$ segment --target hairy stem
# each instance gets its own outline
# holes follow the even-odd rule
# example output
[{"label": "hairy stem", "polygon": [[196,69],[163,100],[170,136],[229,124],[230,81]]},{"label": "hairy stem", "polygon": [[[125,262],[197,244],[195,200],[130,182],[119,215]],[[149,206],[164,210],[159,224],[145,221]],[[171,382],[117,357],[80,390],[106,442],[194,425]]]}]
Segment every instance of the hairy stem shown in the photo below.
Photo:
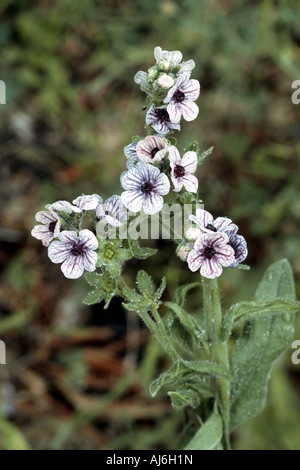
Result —
[{"label": "hairy stem", "polygon": [[[206,316],[207,328],[207,338],[211,345],[211,358],[222,365],[224,365],[228,370],[229,366],[228,349],[227,342],[222,342],[220,338],[222,323],[222,315],[218,283],[216,279],[203,279],[204,307]],[[225,450],[230,450],[229,422],[230,420],[230,384],[228,379],[224,378],[218,378],[218,390],[221,408],[224,429],[223,442]]]}]

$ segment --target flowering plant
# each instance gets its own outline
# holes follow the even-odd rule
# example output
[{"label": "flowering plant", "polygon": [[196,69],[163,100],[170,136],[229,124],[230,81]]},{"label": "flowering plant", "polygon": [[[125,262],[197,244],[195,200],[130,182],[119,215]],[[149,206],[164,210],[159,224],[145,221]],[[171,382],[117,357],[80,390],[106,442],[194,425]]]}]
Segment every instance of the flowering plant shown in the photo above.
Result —
[{"label": "flowering plant", "polygon": [[[266,386],[272,365],[276,358],[290,346],[293,336],[293,316],[300,308],[295,296],[292,272],[288,260],[279,260],[269,267],[257,289],[255,299],[234,304],[227,312],[222,313],[217,278],[222,275],[224,268],[250,269],[243,263],[247,256],[247,242],[231,219],[221,216],[214,218],[204,207],[198,195],[197,167],[213,152],[212,147],[202,153],[196,141],[180,152],[173,133],[180,130],[182,120],[193,121],[198,115],[199,109],[196,103],[200,93],[200,83],[190,77],[195,65],[193,59],[183,63],[180,51],[167,52],[156,46],[154,53],[156,63],[147,72],[139,71],[134,80],[147,95],[146,137],[136,137],[123,149],[127,160],[127,169],[121,176],[122,193],[111,197],[105,201],[97,194],[79,196],[71,202],[57,201],[36,214],[36,220],[41,223],[31,231],[48,249],[49,258],[55,263],[61,263],[61,269],[66,278],[75,279],[83,275],[92,289],[83,302],[89,305],[104,301],[106,309],[115,295],[121,297],[125,308],[138,314],[172,360],[172,366],[150,384],[150,393],[154,398],[162,388],[167,392],[175,409],[185,408],[189,411],[190,421],[181,440],[185,449],[230,449],[230,433],[239,424],[262,410],[266,400]],[[136,287],[126,284],[123,274],[125,262],[133,257],[144,260],[154,255],[157,250],[140,245],[138,227],[149,228],[149,215],[151,219],[151,238],[159,238],[160,229],[177,244],[176,253],[185,268],[195,272],[195,282],[180,286],[169,301],[162,300],[168,279],[163,277],[158,288],[144,269],[137,272]],[[202,287],[203,297],[201,314],[195,316],[184,308],[189,290]],[[167,195],[172,206],[164,202]],[[170,217],[174,223],[171,230]]]}]

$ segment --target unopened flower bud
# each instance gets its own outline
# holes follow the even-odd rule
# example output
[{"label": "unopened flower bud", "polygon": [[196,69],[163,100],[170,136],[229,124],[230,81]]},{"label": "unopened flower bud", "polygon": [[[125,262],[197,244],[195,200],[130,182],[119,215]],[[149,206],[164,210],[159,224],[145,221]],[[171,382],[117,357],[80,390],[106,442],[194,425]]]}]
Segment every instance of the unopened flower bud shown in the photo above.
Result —
[{"label": "unopened flower bud", "polygon": [[177,256],[183,261],[186,261],[189,253],[192,249],[193,248],[192,244],[188,244],[184,245],[181,245],[176,251]]},{"label": "unopened flower bud", "polygon": [[198,236],[202,233],[200,229],[192,227],[186,230],[185,235],[185,236],[188,240],[192,240],[192,241],[196,240]]},{"label": "unopened flower bud", "polygon": [[152,80],[151,81],[156,79],[158,74],[158,71],[156,67],[151,67],[148,71],[148,80]]},{"label": "unopened flower bud", "polygon": [[159,70],[163,71],[167,71],[167,70],[171,69],[172,65],[173,64],[169,61],[165,59],[160,61],[159,60],[158,66]]},{"label": "unopened flower bud", "polygon": [[163,74],[161,75],[160,75],[157,81],[158,85],[162,88],[167,89],[171,88],[174,84],[175,82],[173,78],[167,74]]}]

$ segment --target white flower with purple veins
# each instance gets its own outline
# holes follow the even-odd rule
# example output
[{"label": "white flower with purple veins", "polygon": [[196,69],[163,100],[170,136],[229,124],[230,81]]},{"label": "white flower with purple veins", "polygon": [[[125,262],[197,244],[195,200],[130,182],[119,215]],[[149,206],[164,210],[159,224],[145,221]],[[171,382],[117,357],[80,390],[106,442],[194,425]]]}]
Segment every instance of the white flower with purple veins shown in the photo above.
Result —
[{"label": "white flower with purple veins", "polygon": [[171,178],[174,185],[174,191],[178,192],[182,189],[183,185],[188,192],[196,193],[198,189],[198,179],[193,175],[197,168],[197,153],[193,151],[189,151],[184,154],[181,159],[178,149],[174,146],[169,146],[169,157],[171,168]]},{"label": "white flower with purple veins", "polygon": [[70,202],[63,200],[62,201],[58,201],[52,204],[51,205],[51,209],[55,211],[62,212],[62,211],[70,215],[76,213],[80,213],[83,211],[78,207],[76,206],[71,204]]},{"label": "white flower with purple veins", "polygon": [[84,272],[84,270],[91,272],[96,269],[97,255],[96,250],[98,247],[98,241],[95,235],[88,229],[80,231],[79,235],[74,231],[63,231],[58,235],[59,240],[56,240],[51,243],[48,249],[48,255],[51,261],[55,263],[62,263],[61,269],[66,278],[73,279],[78,279]]},{"label": "white flower with purple veins", "polygon": [[227,233],[209,233],[201,234],[196,240],[193,248],[188,255],[187,260],[190,270],[194,272],[200,269],[200,273],[203,277],[212,279],[218,277],[222,274],[223,268],[231,266],[235,260],[234,249],[228,244],[229,240]]},{"label": "white flower with purple veins", "polygon": [[134,77],[134,82],[140,85],[140,89],[145,92],[147,93],[151,93],[151,89],[152,90],[149,84],[148,83],[148,75],[146,72],[142,71],[138,71]]},{"label": "white flower with purple veins", "polygon": [[182,116],[187,121],[191,121],[197,118],[199,110],[198,106],[193,102],[199,97],[200,91],[200,82],[194,79],[190,79],[188,73],[184,73],[178,77],[176,84],[170,89],[164,101],[166,103],[168,103],[167,108],[168,113],[172,122],[179,122]]},{"label": "white flower with purple veins", "polygon": [[237,232],[238,228],[235,224],[233,224],[231,219],[224,217],[218,217],[215,221],[212,215],[207,211],[203,209],[196,209],[196,215],[190,215],[189,220],[193,222],[200,228],[202,232],[210,233],[217,232],[224,232],[233,231]]},{"label": "white flower with purple veins", "polygon": [[136,163],[140,161],[137,155],[136,151],[137,143],[135,142],[132,143],[124,147],[124,153],[127,158],[127,162],[126,165],[128,169],[130,169],[136,165]]},{"label": "white flower with purple veins", "polygon": [[169,115],[167,111],[166,107],[155,107],[153,104],[148,111],[146,117],[146,124],[151,125],[154,130],[159,134],[163,135],[169,133],[170,129],[174,129],[180,131],[180,124],[171,122]]},{"label": "white flower with purple veins", "polygon": [[145,163],[151,163],[158,162],[164,159],[168,152],[168,146],[165,141],[161,137],[153,136],[149,136],[144,139],[138,142],[136,149],[136,153],[139,160]]},{"label": "white flower with purple veins", "polygon": [[131,211],[135,213],[141,211],[142,208],[145,213],[150,215],[158,212],[162,209],[163,203],[163,196],[169,193],[170,187],[170,183],[166,175],[160,172],[158,168],[150,164],[143,163],[139,163],[136,167],[129,170],[121,175],[121,184],[125,191],[121,195],[121,199],[124,205]]},{"label": "white flower with purple veins", "polygon": [[46,205],[47,211],[42,211],[38,212],[35,216],[36,221],[41,223],[41,225],[37,225],[31,230],[31,235],[41,241],[44,246],[48,247],[50,242],[59,235],[61,229],[61,225],[59,217],[51,208],[51,205]]},{"label": "white flower with purple veins", "polygon": [[100,198],[101,197],[96,194],[92,194],[94,195],[82,195],[78,197],[74,200],[72,201],[73,205],[82,210],[94,210],[98,204]]},{"label": "white flower with purple veins", "polygon": [[128,215],[126,210],[125,210],[121,201],[121,197],[117,195],[113,195],[103,203],[102,198],[101,200],[96,208],[96,215],[97,219],[115,227],[120,227],[123,221],[128,219]]},{"label": "white flower with purple veins", "polygon": [[180,66],[179,73],[191,73],[195,66],[195,61],[191,60],[185,62],[181,62],[182,60],[182,53],[179,51],[170,51],[162,50],[158,45],[154,50],[154,56],[159,66],[161,65],[164,70],[168,70],[172,64],[172,67]]},{"label": "white flower with purple veins", "polygon": [[233,248],[235,257],[235,260],[231,267],[236,267],[245,260],[248,254],[247,243],[244,237],[240,235],[237,235],[236,231],[238,231],[235,229],[230,231],[226,232],[229,238],[229,240],[228,244]]},{"label": "white flower with purple veins", "polygon": [[158,46],[154,48],[154,56],[156,60],[157,64],[163,63],[165,71],[169,68],[169,64],[175,67],[179,65],[182,59],[182,53],[179,51],[171,51],[171,52],[164,50],[160,49],[162,48]]}]

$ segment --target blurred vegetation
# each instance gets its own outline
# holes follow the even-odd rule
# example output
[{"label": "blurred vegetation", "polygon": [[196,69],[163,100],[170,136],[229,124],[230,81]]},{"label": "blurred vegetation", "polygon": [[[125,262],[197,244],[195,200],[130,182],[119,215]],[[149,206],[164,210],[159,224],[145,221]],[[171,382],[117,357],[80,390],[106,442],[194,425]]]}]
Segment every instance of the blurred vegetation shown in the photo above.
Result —
[{"label": "blurred vegetation", "polygon": [[[83,1],[1,0],[0,79],[6,83],[6,105],[1,105],[0,240],[0,334],[7,346],[7,366],[0,366],[0,448],[161,449],[175,448],[186,417],[172,411],[168,399],[150,400],[147,384],[166,366],[164,356],[133,315],[126,315],[117,299],[108,311],[80,305],[88,290],[83,280],[74,282],[64,279],[58,266],[50,264],[46,251],[30,234],[36,212],[46,204],[59,199],[72,200],[80,194],[97,192],[104,197],[120,192],[119,175],[125,168],[124,146],[131,142],[131,136],[144,133],[144,96],[132,81],[137,70],[147,70],[153,63],[153,48],[158,45],[167,50],[182,50],[185,60],[194,59],[196,67],[192,76],[201,82],[198,120],[183,124],[178,145],[181,150],[196,138],[203,150],[214,145],[214,152],[199,170],[200,192],[206,208],[214,214],[232,217],[248,241],[250,272],[227,270],[220,280],[225,307],[238,300],[251,298],[262,273],[271,262],[286,257],[294,268],[298,298],[300,293],[300,261],[299,238],[300,210],[300,107],[291,103],[291,83],[300,78],[300,8],[298,0],[177,0],[87,0]],[[269,404],[265,412],[235,431],[234,447],[240,449],[300,449],[300,368],[291,363],[291,349],[277,365],[270,383]],[[142,264],[158,283],[161,277],[161,265],[165,266],[169,295],[178,284],[195,278],[174,254],[174,245],[159,240],[160,254]],[[190,311],[199,309],[199,292],[190,298]],[[126,274],[129,278],[138,266],[130,263]],[[295,338],[300,338],[300,323],[298,319]]]}]

